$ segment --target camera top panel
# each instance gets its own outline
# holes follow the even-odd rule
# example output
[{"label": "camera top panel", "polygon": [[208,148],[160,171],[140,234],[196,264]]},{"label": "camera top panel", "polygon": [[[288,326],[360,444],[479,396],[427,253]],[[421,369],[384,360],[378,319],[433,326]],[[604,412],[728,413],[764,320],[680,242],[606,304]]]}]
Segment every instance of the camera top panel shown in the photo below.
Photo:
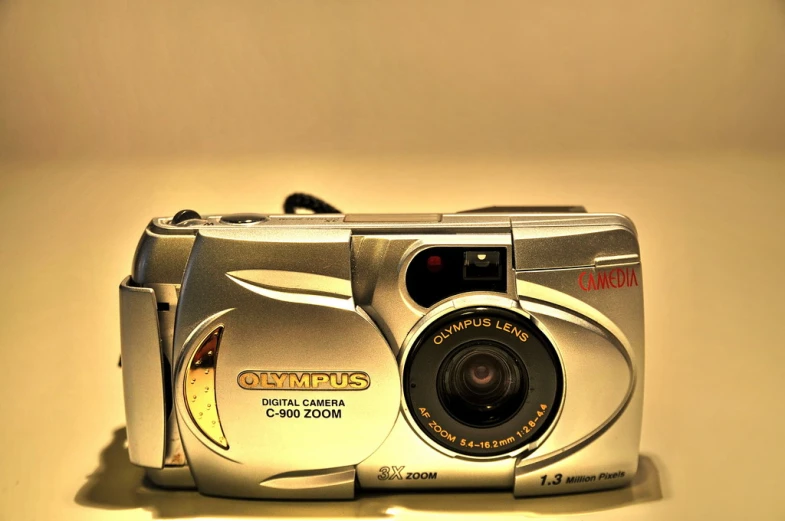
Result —
[{"label": "camera top panel", "polygon": [[202,216],[190,210],[185,210],[172,217],[159,217],[152,220],[151,227],[154,232],[164,234],[193,234],[202,229],[247,227],[274,228],[349,228],[356,231],[383,230],[389,233],[405,233],[417,230],[439,232],[449,232],[454,229],[477,228],[508,229],[511,225],[558,226],[614,225],[625,228],[634,235],[635,227],[627,217],[617,214],[561,212],[502,213],[493,211],[446,214],[431,213],[427,214],[274,214],[239,213]]},{"label": "camera top panel", "polygon": [[[482,237],[501,234],[510,238],[502,243],[513,246],[508,252],[508,270],[521,271],[581,267],[597,267],[634,264],[639,261],[639,250],[635,227],[626,216],[615,214],[564,212],[503,213],[495,211],[451,214],[296,214],[279,215],[246,213],[203,215],[190,210],[178,212],[175,216],[154,218],[139,244],[135,258],[133,276],[138,283],[179,283],[196,236],[206,234],[232,239],[257,241],[309,242],[323,233],[348,232],[354,240],[362,237],[385,236],[390,240],[432,237],[427,243],[432,246],[456,244],[451,238],[459,238],[462,245],[470,248],[484,244]],[[467,279],[481,279],[489,276],[478,262],[469,262]]]}]

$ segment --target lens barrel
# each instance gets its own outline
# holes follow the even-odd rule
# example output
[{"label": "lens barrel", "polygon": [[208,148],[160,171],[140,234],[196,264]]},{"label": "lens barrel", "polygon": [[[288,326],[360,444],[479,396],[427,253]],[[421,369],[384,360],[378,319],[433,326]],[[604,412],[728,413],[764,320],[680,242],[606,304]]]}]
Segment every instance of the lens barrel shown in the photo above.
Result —
[{"label": "lens barrel", "polygon": [[436,444],[458,454],[481,457],[510,453],[538,439],[557,415],[563,389],[562,372],[555,348],[533,321],[520,312],[494,307],[471,307],[457,310],[440,317],[424,328],[408,349],[405,359],[403,375],[404,394],[410,419]]}]

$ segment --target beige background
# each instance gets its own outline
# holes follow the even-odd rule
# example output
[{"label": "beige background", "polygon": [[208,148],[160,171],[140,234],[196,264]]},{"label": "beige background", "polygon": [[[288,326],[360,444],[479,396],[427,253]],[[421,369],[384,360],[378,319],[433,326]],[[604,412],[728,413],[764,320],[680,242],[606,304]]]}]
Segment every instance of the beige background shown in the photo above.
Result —
[{"label": "beige background", "polygon": [[[785,504],[778,472],[785,466],[782,375],[784,367],[785,149],[785,3],[781,1],[539,2],[153,2],[0,0],[0,223],[1,348],[0,519],[132,519],[235,516],[304,517],[491,514],[539,515],[580,514],[586,519],[784,519]],[[638,225],[644,259],[647,343],[642,472],[633,489],[569,497],[514,501],[508,493],[376,496],[349,503],[324,504],[229,501],[146,489],[123,453],[117,285],[129,271],[135,244],[148,218],[190,206],[203,211],[277,210],[285,194],[297,190],[316,192],[346,211],[450,211],[494,204],[585,204],[590,210],[628,213]]]},{"label": "beige background", "polygon": [[403,154],[556,155],[641,150],[678,152],[721,149],[762,151],[780,150],[785,130],[785,3],[781,0],[692,0],[559,2],[375,1],[232,1],[3,0],[0,4],[0,122],[0,153],[7,157],[113,158],[328,154],[397,156]]}]

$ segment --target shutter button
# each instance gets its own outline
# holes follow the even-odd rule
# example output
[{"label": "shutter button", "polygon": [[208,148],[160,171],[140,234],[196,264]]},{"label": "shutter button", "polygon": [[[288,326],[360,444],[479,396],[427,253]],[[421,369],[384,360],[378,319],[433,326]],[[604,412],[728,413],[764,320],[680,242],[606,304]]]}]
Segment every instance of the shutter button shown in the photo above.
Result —
[{"label": "shutter button", "polygon": [[233,214],[222,216],[220,220],[221,223],[232,224],[252,224],[265,221],[267,220],[267,216],[259,214],[247,213],[243,213],[239,214]]},{"label": "shutter button", "polygon": [[210,224],[208,220],[203,219],[199,213],[193,210],[185,209],[177,212],[171,220],[169,224],[182,227],[202,225]]}]

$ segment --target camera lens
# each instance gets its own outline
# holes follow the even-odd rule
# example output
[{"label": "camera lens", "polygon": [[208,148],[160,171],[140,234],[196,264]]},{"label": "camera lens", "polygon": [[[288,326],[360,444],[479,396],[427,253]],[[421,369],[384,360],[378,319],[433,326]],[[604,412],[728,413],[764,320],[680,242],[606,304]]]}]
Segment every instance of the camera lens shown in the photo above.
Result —
[{"label": "camera lens", "polygon": [[556,350],[532,319],[511,309],[481,306],[457,308],[439,316],[417,331],[410,345],[404,345],[403,385],[407,416],[429,440],[453,453],[481,457],[510,453],[533,442],[545,433],[556,417],[562,393],[561,368]]},{"label": "camera lens", "polygon": [[477,427],[488,427],[504,422],[517,412],[525,398],[526,385],[525,370],[522,365],[507,348],[487,341],[481,341],[459,346],[444,361],[437,377],[440,399],[447,412],[457,420],[467,425]]}]

